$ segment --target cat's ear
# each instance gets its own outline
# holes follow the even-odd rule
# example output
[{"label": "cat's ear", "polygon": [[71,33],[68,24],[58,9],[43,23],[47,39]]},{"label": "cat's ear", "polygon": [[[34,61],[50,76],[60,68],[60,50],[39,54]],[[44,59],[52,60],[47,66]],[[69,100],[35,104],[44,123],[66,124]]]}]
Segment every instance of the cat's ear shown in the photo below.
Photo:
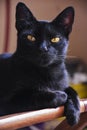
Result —
[{"label": "cat's ear", "polygon": [[35,20],[36,20],[32,13],[31,12],[24,3],[20,2],[19,2],[16,7],[16,26],[17,30],[21,30],[23,27],[24,29],[24,27],[26,24],[26,22],[31,22]]},{"label": "cat's ear", "polygon": [[72,29],[72,25],[74,21],[74,8],[73,7],[69,7],[65,9],[53,20],[53,22],[56,26],[61,27],[63,28],[67,36],[71,31]]}]

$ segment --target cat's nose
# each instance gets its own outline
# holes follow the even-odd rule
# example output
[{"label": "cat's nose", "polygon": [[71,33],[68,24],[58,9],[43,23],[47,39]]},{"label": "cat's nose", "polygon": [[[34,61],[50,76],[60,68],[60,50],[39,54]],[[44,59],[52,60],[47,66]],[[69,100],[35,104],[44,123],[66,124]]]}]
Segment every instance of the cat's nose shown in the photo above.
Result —
[{"label": "cat's nose", "polygon": [[45,42],[43,42],[40,46],[40,51],[45,52],[49,51],[48,50],[48,48]]}]

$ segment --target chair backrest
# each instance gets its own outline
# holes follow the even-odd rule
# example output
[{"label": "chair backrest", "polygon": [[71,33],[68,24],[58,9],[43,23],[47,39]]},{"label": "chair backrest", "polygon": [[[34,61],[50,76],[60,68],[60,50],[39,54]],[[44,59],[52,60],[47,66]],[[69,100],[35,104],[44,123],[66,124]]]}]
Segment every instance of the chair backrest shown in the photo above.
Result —
[{"label": "chair backrest", "polygon": [[[43,122],[45,122],[53,119],[58,118],[62,116],[63,116],[64,111],[64,107],[63,106],[61,107],[50,109],[45,109],[36,111],[30,112],[19,113],[7,116],[0,117],[0,130],[12,130],[28,126]],[[87,100],[82,100],[84,101],[80,101],[80,107],[81,109],[80,108],[81,113],[84,112],[86,112],[87,110]],[[65,127],[64,128],[65,130]]]}]

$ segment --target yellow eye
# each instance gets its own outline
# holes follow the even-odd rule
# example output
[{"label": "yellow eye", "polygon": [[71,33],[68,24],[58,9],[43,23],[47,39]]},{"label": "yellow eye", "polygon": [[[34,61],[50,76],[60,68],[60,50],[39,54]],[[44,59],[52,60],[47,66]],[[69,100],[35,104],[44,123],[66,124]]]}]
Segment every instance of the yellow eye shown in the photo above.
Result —
[{"label": "yellow eye", "polygon": [[59,37],[55,37],[51,39],[52,44],[53,43],[55,43],[59,42],[60,38]]},{"label": "yellow eye", "polygon": [[27,39],[33,42],[37,40],[36,39],[34,36],[30,35],[29,36],[28,34]]}]

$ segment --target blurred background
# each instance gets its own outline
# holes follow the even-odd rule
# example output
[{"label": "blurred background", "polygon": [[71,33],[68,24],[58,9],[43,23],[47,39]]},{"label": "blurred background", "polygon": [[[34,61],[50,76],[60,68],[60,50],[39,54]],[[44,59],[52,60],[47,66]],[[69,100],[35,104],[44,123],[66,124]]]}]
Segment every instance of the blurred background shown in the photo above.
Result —
[{"label": "blurred background", "polygon": [[[81,99],[82,98],[87,98],[87,0],[0,0],[0,53],[8,52],[12,53],[15,51],[17,43],[16,44],[17,39],[17,35],[16,37],[17,32],[15,28],[15,9],[18,2],[24,2],[30,9],[33,13],[35,17],[39,20],[52,20],[64,9],[68,6],[73,6],[75,9],[75,20],[72,32],[70,36],[70,42],[68,51],[67,56],[66,63],[67,69],[69,73],[69,80],[71,85],[78,93]],[[51,127],[47,124],[47,127],[50,127],[51,130],[52,126]],[[49,129],[49,128],[45,128],[48,129]]]}]

